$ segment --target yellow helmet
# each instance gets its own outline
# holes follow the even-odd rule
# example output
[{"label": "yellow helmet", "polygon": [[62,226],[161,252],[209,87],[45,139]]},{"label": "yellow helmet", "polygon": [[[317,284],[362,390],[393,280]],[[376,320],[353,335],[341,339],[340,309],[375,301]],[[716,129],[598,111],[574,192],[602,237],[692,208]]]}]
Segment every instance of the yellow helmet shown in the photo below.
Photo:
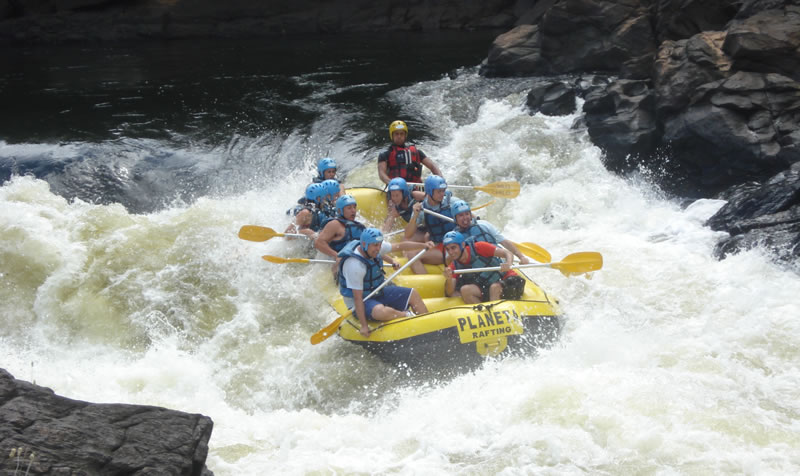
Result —
[{"label": "yellow helmet", "polygon": [[392,122],[389,127],[390,139],[393,139],[393,132],[401,130],[407,133],[408,135],[408,128],[405,122],[404,122],[400,120],[395,120],[397,121]]}]

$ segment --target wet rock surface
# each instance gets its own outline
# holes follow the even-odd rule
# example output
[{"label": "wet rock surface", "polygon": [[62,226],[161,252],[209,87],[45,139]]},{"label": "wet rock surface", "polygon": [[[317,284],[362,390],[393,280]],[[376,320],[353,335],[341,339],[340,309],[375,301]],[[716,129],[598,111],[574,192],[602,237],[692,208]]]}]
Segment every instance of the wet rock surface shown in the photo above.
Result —
[{"label": "wet rock surface", "polygon": [[50,389],[17,379],[0,368],[0,474],[57,475],[166,475],[209,476],[214,475],[205,466],[213,423],[209,417],[156,407],[139,405],[90,403],[58,396]]}]

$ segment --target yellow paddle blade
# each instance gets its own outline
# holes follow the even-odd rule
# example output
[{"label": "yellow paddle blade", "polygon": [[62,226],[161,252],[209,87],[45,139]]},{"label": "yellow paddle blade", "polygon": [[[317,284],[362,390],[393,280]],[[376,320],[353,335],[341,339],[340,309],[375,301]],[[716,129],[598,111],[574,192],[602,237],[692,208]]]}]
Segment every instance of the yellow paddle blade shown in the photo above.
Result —
[{"label": "yellow paddle blade", "polygon": [[287,263],[309,263],[311,259],[301,258],[285,258],[269,255],[262,256],[263,259],[272,263],[282,264]]},{"label": "yellow paddle blade", "polygon": [[241,239],[250,241],[261,242],[266,241],[274,237],[280,237],[284,234],[279,233],[268,227],[257,226],[253,225],[245,225],[240,228],[238,236]]},{"label": "yellow paddle blade", "polygon": [[482,186],[475,186],[474,189],[478,190],[497,197],[510,199],[518,196],[520,192],[520,186],[519,182],[513,181],[502,181],[500,182],[495,182]]},{"label": "yellow paddle blade", "polygon": [[549,263],[553,260],[550,254],[547,250],[536,244],[531,242],[524,242],[520,243],[514,243],[520,251],[527,256],[539,262],[544,263]]},{"label": "yellow paddle blade", "polygon": [[555,263],[550,263],[550,267],[560,270],[564,275],[568,276],[581,274],[601,269],[603,264],[602,254],[595,252],[578,252],[566,256],[561,262]]},{"label": "yellow paddle blade", "polygon": [[482,205],[476,207],[472,207],[471,210],[471,211],[475,212],[474,211],[487,207],[495,202],[495,200],[492,200]]},{"label": "yellow paddle blade", "polygon": [[315,345],[325,340],[333,334],[338,328],[345,318],[351,315],[353,311],[349,311],[346,313],[341,315],[335,320],[322,329],[313,334],[310,339],[311,344]]}]

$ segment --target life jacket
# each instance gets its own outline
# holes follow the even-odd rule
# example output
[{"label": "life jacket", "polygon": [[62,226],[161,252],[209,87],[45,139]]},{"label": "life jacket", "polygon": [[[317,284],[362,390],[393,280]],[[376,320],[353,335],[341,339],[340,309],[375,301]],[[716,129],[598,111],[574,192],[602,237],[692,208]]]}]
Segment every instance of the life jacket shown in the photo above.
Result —
[{"label": "life jacket", "polygon": [[312,218],[309,227],[312,231],[317,232],[323,228],[333,217],[329,210],[325,208],[321,209],[317,207],[315,203],[302,198],[298,200],[298,205],[286,211],[287,215],[295,216],[303,210],[307,209],[311,212]]},{"label": "life jacket", "polygon": [[[444,234],[454,229],[456,224],[441,219],[430,214],[424,214],[424,222],[427,230],[430,235],[430,240],[437,244],[443,241]],[[439,209],[435,209],[429,205],[427,195],[423,202],[423,208],[427,209],[448,217],[453,218],[450,206],[451,193],[447,191]]]},{"label": "life jacket", "polygon": [[[465,251],[468,246],[470,260],[468,264],[463,264],[458,260],[454,260],[455,269],[467,269],[489,267],[497,267],[502,264],[502,260],[496,256],[486,257],[479,255],[475,247],[474,242],[469,241],[465,243]],[[480,273],[469,273],[459,274],[456,283],[457,288],[467,284],[475,284],[482,288],[487,288],[492,284],[500,281],[503,277],[499,271],[485,271]]]},{"label": "life jacket", "polygon": [[345,226],[345,233],[344,237],[338,240],[331,241],[329,245],[332,249],[338,252],[340,251],[351,241],[360,239],[361,233],[365,228],[363,224],[353,221],[344,219],[343,217],[338,217],[334,220],[337,220]]},{"label": "life jacket", "polygon": [[407,222],[409,222],[413,213],[413,207],[418,201],[409,195],[408,205],[406,207],[402,207],[402,201],[400,206],[396,205],[394,206],[402,218]]},{"label": "life jacket", "polygon": [[[338,265],[338,271],[339,291],[343,296],[352,298],[353,294],[352,289],[348,288],[343,271],[343,266],[347,259],[353,258],[357,259],[366,265],[367,270],[364,277],[363,286],[364,298],[384,282],[384,275],[382,263],[380,257],[373,259],[362,256],[357,250],[360,245],[360,240],[353,240],[344,246],[342,250],[338,252],[337,256],[342,258]],[[377,296],[381,295],[383,291],[380,291]]]},{"label": "life jacket", "polygon": [[495,237],[488,228],[483,225],[478,223],[474,217],[469,227],[465,229],[460,228],[457,230],[464,235],[466,239],[473,242],[477,242],[481,241],[490,243],[495,245],[498,243]]},{"label": "life jacket", "polygon": [[390,179],[400,177],[408,182],[421,183],[422,165],[422,160],[419,152],[414,145],[405,146],[397,146],[393,144],[389,148],[387,162],[387,173]]}]

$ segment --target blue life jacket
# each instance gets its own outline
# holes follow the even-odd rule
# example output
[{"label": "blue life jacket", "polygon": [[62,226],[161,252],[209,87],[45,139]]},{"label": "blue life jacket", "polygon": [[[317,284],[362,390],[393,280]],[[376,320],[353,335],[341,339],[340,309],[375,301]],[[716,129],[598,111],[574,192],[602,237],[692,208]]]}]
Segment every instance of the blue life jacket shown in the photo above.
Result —
[{"label": "blue life jacket", "polygon": [[395,205],[395,207],[400,216],[407,222],[409,222],[413,213],[413,207],[418,201],[409,195],[408,204],[406,207],[403,207],[401,202],[401,205]]},{"label": "blue life jacket", "polygon": [[[352,240],[336,255],[341,258],[338,268],[339,291],[343,296],[353,298],[353,291],[348,287],[342,270],[346,259],[355,258],[365,264],[367,268],[363,283],[364,298],[384,282],[384,275],[381,257],[373,259],[367,258],[361,255],[356,249],[361,246],[360,240]],[[382,295],[382,291],[377,294],[377,296]]]},{"label": "blue life jacket", "polygon": [[462,233],[466,238],[468,240],[472,242],[477,242],[481,241],[490,243],[495,245],[498,243],[495,237],[486,226],[478,223],[474,217],[469,227],[465,229],[459,228],[458,231]]},{"label": "blue life jacket", "polygon": [[[457,288],[467,284],[475,284],[482,288],[487,288],[492,284],[501,280],[503,275],[498,271],[485,271],[480,273],[469,273],[459,274],[456,283]],[[489,267],[497,267],[502,264],[502,260],[496,256],[486,257],[479,255],[475,247],[474,242],[469,241],[464,244],[469,247],[470,253],[470,263],[464,264],[457,260],[453,261],[456,269],[467,269]]]},{"label": "blue life jacket", "polygon": [[[455,224],[451,222],[441,219],[430,214],[424,214],[424,222],[427,230],[430,235],[430,240],[437,244],[443,242],[444,234],[455,229]],[[448,217],[453,218],[450,205],[451,199],[451,193],[447,190],[441,205],[440,209],[436,210],[428,204],[428,196],[423,202],[423,208],[427,209]]]},{"label": "blue life jacket", "polygon": [[340,251],[351,241],[360,239],[361,233],[365,228],[363,224],[353,221],[344,219],[343,217],[338,217],[334,219],[337,220],[345,226],[345,233],[344,237],[338,240],[331,241],[329,245],[332,249],[338,252]]}]

